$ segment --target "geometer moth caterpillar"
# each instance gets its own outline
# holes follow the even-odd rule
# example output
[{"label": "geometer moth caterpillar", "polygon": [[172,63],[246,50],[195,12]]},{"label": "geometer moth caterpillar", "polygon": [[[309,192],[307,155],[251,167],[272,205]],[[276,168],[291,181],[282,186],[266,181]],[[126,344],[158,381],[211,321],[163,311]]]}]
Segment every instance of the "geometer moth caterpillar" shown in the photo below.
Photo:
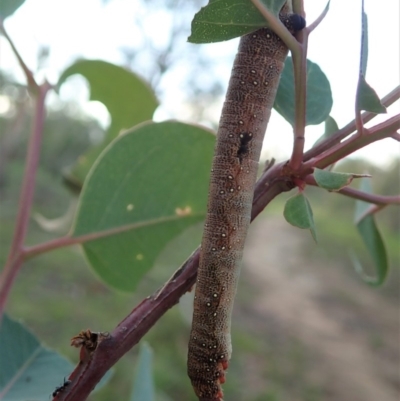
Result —
[{"label": "geometer moth caterpillar", "polygon": [[[208,210],[205,223],[195,293],[193,319],[189,343],[188,362],[188,373],[195,391],[200,401],[221,401],[223,396],[221,384],[225,382],[225,374],[232,351],[230,334],[231,316],[240,270],[243,249],[250,221],[253,193],[263,139],[275,97],[288,49],[280,38],[269,29],[263,28],[241,38],[234,64],[220,120],[211,172],[208,203]],[[305,25],[304,19],[296,14],[279,16],[291,32],[302,29]]]}]

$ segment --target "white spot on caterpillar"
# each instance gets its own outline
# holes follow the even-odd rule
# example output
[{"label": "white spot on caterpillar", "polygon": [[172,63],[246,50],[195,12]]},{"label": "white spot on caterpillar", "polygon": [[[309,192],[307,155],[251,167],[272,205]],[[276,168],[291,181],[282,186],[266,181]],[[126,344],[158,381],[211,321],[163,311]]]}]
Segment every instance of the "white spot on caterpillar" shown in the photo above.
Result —
[{"label": "white spot on caterpillar", "polygon": [[268,80],[267,82],[266,80],[264,83],[265,86],[268,86],[269,84]]},{"label": "white spot on caterpillar", "polygon": [[251,70],[251,73],[254,74],[257,72],[255,70]]},{"label": "white spot on caterpillar", "polygon": [[224,190],[220,190],[220,194],[225,194],[225,191]]},{"label": "white spot on caterpillar", "polygon": [[243,81],[239,82],[243,85],[246,83]]},{"label": "white spot on caterpillar", "polygon": [[224,250],[226,249],[224,245],[221,249]]},{"label": "white spot on caterpillar", "polygon": [[214,317],[217,316],[217,313],[214,313],[213,315]]},{"label": "white spot on caterpillar", "polygon": [[252,37],[255,38],[258,36],[255,34],[254,33]]},{"label": "white spot on caterpillar", "polygon": [[252,83],[256,86],[259,84],[257,83],[259,82],[255,81]]},{"label": "white spot on caterpillar", "polygon": [[232,180],[233,178],[233,176],[232,175],[228,175],[228,179]]},{"label": "white spot on caterpillar", "polygon": [[226,237],[226,234],[224,233],[221,234],[222,237]]},{"label": "white spot on caterpillar", "polygon": [[245,123],[241,120],[239,120],[239,124],[242,125]]},{"label": "white spot on caterpillar", "polygon": [[214,247],[213,246],[212,251],[216,251],[216,248]]},{"label": "white spot on caterpillar", "polygon": [[208,307],[212,306],[211,305],[211,303],[207,302],[206,305]]},{"label": "white spot on caterpillar", "polygon": [[128,204],[126,208],[128,212],[129,211],[132,211],[134,209],[134,205],[132,204]]},{"label": "white spot on caterpillar", "polygon": [[228,137],[231,138],[233,137],[233,134],[229,134]]},{"label": "white spot on caterpillar", "polygon": [[235,191],[233,190],[235,189],[231,188],[229,190],[231,193]]},{"label": "white spot on caterpillar", "polygon": [[214,293],[213,296],[215,298],[219,295],[216,293]]},{"label": "white spot on caterpillar", "polygon": [[240,190],[241,188],[240,184],[239,186],[238,184],[237,189]]}]

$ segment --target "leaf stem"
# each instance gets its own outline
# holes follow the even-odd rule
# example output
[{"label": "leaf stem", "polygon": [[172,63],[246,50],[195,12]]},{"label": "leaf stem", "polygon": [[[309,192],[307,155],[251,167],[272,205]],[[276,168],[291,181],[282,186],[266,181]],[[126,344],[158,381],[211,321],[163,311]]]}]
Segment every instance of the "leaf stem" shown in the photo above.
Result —
[{"label": "leaf stem", "polygon": [[176,215],[148,220],[141,222],[133,223],[104,230],[86,234],[74,237],[69,235],[59,238],[40,244],[29,247],[24,247],[22,252],[24,260],[31,258],[40,254],[64,247],[75,245],[119,234],[128,231],[140,228],[163,223],[180,220],[186,217],[190,217],[203,216],[203,214],[198,213],[194,213],[186,216],[180,216]]},{"label": "leaf stem", "polygon": [[[337,191],[329,191],[331,192],[338,193],[352,198],[370,203],[380,206],[385,206],[389,205],[394,204],[400,205],[400,195],[389,196],[379,195],[374,194],[361,191],[357,189],[349,187],[345,187]],[[305,179],[305,182],[309,185],[318,186],[315,179],[312,175],[308,175]]]}]

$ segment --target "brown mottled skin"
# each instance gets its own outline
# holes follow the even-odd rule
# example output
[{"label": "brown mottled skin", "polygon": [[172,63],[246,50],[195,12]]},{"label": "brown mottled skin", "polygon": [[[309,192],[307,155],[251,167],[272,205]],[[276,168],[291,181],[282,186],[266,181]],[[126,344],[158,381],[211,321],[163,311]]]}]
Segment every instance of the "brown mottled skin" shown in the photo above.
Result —
[{"label": "brown mottled skin", "polygon": [[225,380],[225,374],[232,351],[230,334],[231,316],[240,270],[243,249],[249,225],[253,193],[258,167],[259,158],[264,135],[274,101],[284,63],[288,50],[278,36],[268,29],[260,29],[241,38],[221,116],[211,173],[207,215],[204,230],[195,295],[192,329],[189,342],[188,365],[188,373],[195,391],[200,401],[222,401],[223,394],[221,385]]}]

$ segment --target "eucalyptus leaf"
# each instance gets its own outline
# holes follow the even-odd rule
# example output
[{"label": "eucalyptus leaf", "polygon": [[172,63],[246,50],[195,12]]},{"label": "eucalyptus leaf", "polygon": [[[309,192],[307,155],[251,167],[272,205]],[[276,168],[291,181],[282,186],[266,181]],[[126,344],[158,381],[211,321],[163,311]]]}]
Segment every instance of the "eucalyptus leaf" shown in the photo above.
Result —
[{"label": "eucalyptus leaf", "polygon": [[74,237],[90,234],[106,232],[106,236],[83,244],[87,259],[98,275],[108,284],[125,291],[133,291],[142,277],[153,265],[155,260],[168,242],[188,227],[204,219],[206,211],[208,184],[215,137],[211,132],[199,127],[172,121],[160,123],[146,123],[129,130],[112,142],[94,165],[83,188],[73,233]]},{"label": "eucalyptus leaf", "polygon": [[323,188],[330,191],[338,191],[344,187],[350,185],[354,178],[369,177],[371,175],[363,174],[345,173],[333,172],[316,168],[314,171],[314,177],[319,187]]},{"label": "eucalyptus leaf", "polygon": [[[370,255],[374,265],[375,271],[375,277],[366,274],[364,269],[357,255],[352,251],[352,258],[355,269],[360,275],[366,283],[374,286],[378,286],[383,284],[387,276],[389,270],[389,266],[386,248],[381,235],[379,231],[373,215],[368,213],[372,205],[367,202],[356,200],[355,219],[358,231]],[[370,194],[372,191],[370,180],[362,179],[361,181],[360,190]]]},{"label": "eucalyptus leaf", "polygon": [[[324,122],[328,117],[333,103],[332,94],[329,82],[326,76],[318,65],[307,59],[307,94],[306,125],[315,125]],[[293,127],[295,123],[295,93],[293,67],[292,62],[292,57],[287,57],[275,100],[274,107]]]},{"label": "eucalyptus leaf", "polygon": [[153,91],[147,83],[134,73],[122,67],[100,60],[79,60],[66,69],[62,74],[56,87],[61,87],[69,77],[79,74],[86,78],[90,87],[90,100],[97,100],[104,104],[111,116],[111,124],[107,131],[105,139],[103,143],[91,149],[85,154],[80,156],[77,162],[65,175],[66,180],[74,187],[81,188],[88,171],[104,149],[122,130],[130,128],[137,124],[151,119],[158,103]]},{"label": "eucalyptus leaf", "polygon": [[1,0],[0,3],[0,19],[4,19],[12,15],[20,6],[24,4],[25,0]]},{"label": "eucalyptus leaf", "polygon": [[[211,43],[223,41],[242,36],[260,28],[268,26],[267,22],[250,0],[210,0],[208,4],[199,11],[195,16],[192,22],[191,36],[187,40],[192,43]],[[265,7],[277,17],[280,10],[285,2],[285,0],[263,0]]]},{"label": "eucalyptus leaf", "polygon": [[359,79],[357,94],[357,110],[363,110],[379,114],[382,114],[387,112],[386,108],[381,102],[379,97],[373,88],[366,82],[365,78],[362,74]]},{"label": "eucalyptus leaf", "polygon": [[135,371],[135,376],[133,388],[131,397],[130,401],[155,401],[155,392],[152,368],[153,352],[150,346],[146,342],[142,342],[140,346],[139,356],[137,364]]},{"label": "eucalyptus leaf", "polygon": [[284,211],[284,216],[287,222],[296,227],[303,229],[310,229],[313,238],[317,243],[317,237],[315,225],[313,217],[313,213],[309,201],[303,193],[298,193],[298,194],[288,199],[285,204]]},{"label": "eucalyptus leaf", "polygon": [[48,401],[55,388],[63,384],[65,379],[73,370],[73,365],[62,356],[40,344],[39,340],[22,324],[4,315],[0,328],[0,399],[3,401],[24,401],[28,400],[43,401]]},{"label": "eucalyptus leaf", "polygon": [[329,116],[328,116],[325,121],[325,129],[324,134],[319,137],[313,145],[312,147],[316,146],[328,138],[339,130],[337,123],[333,117]]}]

